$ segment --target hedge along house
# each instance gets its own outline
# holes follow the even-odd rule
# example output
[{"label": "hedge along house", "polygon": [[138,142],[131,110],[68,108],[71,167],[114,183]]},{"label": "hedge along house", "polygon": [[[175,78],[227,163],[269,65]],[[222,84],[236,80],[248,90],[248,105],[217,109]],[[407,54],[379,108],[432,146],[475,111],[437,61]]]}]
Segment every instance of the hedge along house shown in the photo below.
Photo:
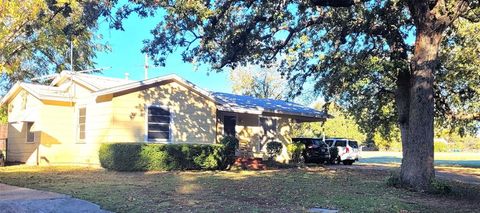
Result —
[{"label": "hedge along house", "polygon": [[[240,155],[247,157],[258,157],[262,158],[266,156],[266,144],[271,141],[278,141],[285,145],[290,143],[291,123],[296,122],[317,122],[326,120],[326,114],[294,103],[223,93],[214,93],[206,91],[175,75],[170,75],[139,81],[133,81],[65,71],[56,76],[49,86],[27,83],[18,83],[2,98],[1,105],[8,105],[8,141],[7,160],[32,164],[99,164],[98,151],[101,143],[130,142],[169,143],[218,143],[224,135],[236,136],[240,142]],[[278,160],[288,160],[288,155],[285,148]]]}]

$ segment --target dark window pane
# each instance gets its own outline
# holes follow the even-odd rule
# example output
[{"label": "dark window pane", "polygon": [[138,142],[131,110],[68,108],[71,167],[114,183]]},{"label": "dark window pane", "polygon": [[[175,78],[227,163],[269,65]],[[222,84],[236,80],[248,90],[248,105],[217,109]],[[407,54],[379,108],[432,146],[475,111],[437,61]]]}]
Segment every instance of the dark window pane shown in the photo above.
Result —
[{"label": "dark window pane", "polygon": [[355,141],[350,141],[348,142],[351,147],[354,148],[358,148],[358,143]]},{"label": "dark window pane", "polygon": [[156,116],[151,115],[150,117],[149,115],[149,122],[154,122],[165,123],[169,123],[170,121],[170,116],[166,115]]},{"label": "dark window pane", "polygon": [[148,131],[148,139],[164,139],[168,140],[169,138],[169,132],[167,131],[157,131],[159,132],[153,131]]},{"label": "dark window pane", "polygon": [[168,122],[167,124],[153,124],[149,123],[148,128],[149,131],[169,131],[169,126]]},{"label": "dark window pane", "polygon": [[156,139],[164,140],[168,140],[169,138],[170,124],[170,115],[169,111],[158,107],[149,107],[148,110],[148,139],[151,140],[158,140]]},{"label": "dark window pane", "polygon": [[346,140],[337,140],[336,142],[336,146],[338,146],[345,147],[347,142]]},{"label": "dark window pane", "polygon": [[170,113],[168,111],[158,107],[149,107],[149,115],[168,115],[169,117]]}]

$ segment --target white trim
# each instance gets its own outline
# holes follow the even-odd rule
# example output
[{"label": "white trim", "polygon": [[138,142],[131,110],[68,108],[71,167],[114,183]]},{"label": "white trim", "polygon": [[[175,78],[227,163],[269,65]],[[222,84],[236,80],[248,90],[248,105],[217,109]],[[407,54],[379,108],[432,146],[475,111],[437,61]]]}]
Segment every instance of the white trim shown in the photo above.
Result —
[{"label": "white trim", "polygon": [[[175,115],[174,113],[168,106],[155,104],[146,104],[144,110],[144,119],[145,130],[144,135],[144,141],[148,143],[172,143],[174,142],[173,131],[174,123],[174,119],[173,119]],[[149,109],[150,107],[159,108],[160,108],[169,112],[170,113],[169,120],[170,118],[169,127],[169,139],[167,140],[149,140],[148,137],[148,125]]]},{"label": "white trim", "polygon": [[[54,101],[71,102],[75,102],[75,100],[70,97],[61,97],[49,95],[43,95],[39,94],[31,88],[30,88],[28,83],[17,82],[7,93],[2,99],[0,103],[0,106],[5,104],[6,103],[12,98],[14,94],[16,94],[19,89],[23,89],[29,93],[31,95],[36,98],[40,100],[50,100]],[[52,86],[52,90],[58,90],[57,88],[53,87]]]}]

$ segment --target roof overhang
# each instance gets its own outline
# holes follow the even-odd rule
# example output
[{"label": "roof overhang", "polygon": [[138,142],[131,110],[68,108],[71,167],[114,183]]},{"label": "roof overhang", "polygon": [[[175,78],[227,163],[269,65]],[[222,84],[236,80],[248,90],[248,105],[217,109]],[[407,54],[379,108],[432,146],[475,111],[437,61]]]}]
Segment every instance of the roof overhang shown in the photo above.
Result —
[{"label": "roof overhang", "polygon": [[237,107],[225,106],[217,106],[217,110],[226,112],[243,113],[249,114],[264,115],[277,115],[286,116],[294,118],[300,122],[317,122],[324,121],[328,118],[330,118],[333,116],[329,115],[315,114],[297,113],[289,112],[278,110],[269,110],[261,108],[254,108],[256,109],[248,108]]},{"label": "roof overhang", "polygon": [[134,82],[121,85],[105,89],[103,89],[93,93],[93,95],[97,97],[116,93],[120,93],[126,91],[137,89],[137,88],[148,87],[166,82],[173,81],[178,83],[205,97],[218,104],[223,104],[223,102],[216,100],[209,92],[198,87],[192,83],[179,77],[179,76],[172,74],[168,75]]},{"label": "roof overhang", "polygon": [[0,103],[0,107],[7,103],[19,93],[22,89],[26,91],[36,98],[43,101],[44,100],[54,101],[67,102],[74,102],[76,101],[71,98],[63,97],[52,96],[48,95],[43,95],[38,93],[32,89],[20,82],[17,82],[7,93],[2,99]]}]

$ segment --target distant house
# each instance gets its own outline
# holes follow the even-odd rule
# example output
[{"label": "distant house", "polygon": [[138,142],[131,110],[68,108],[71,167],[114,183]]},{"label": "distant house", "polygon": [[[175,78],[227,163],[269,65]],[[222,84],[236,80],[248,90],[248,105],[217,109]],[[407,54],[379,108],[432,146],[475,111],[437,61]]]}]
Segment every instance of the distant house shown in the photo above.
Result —
[{"label": "distant house", "polygon": [[[325,113],[297,104],[283,101],[253,98],[253,97],[206,91],[175,75],[170,75],[139,81],[102,77],[94,75],[63,71],[48,86],[28,83],[16,83],[1,101],[1,105],[8,105],[8,160],[22,162],[29,164],[99,164],[98,151],[100,143],[127,142],[172,143],[217,143],[225,135],[236,136],[240,141],[241,154],[250,157],[264,157],[266,142],[277,141],[286,144],[290,142],[291,123],[296,122],[311,122],[324,121],[326,117]],[[288,155],[285,148],[280,158],[286,159]]]}]

